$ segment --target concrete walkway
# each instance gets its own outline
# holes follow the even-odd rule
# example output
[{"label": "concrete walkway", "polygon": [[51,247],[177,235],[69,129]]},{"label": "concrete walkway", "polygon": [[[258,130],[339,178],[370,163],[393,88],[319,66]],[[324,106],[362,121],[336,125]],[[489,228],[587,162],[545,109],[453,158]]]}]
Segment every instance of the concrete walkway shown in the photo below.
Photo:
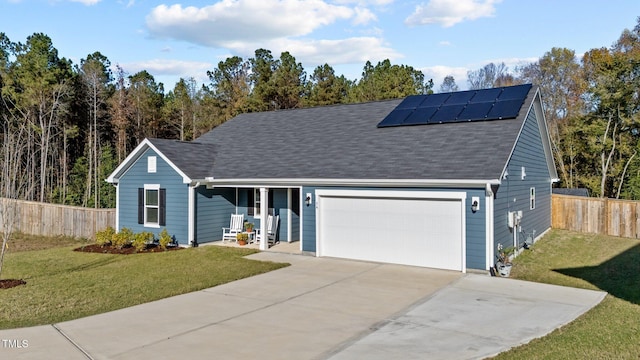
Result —
[{"label": "concrete walkway", "polygon": [[[253,259],[292,263],[290,267],[212,288],[112,312],[52,325],[0,331],[0,358],[23,359],[202,359],[206,358],[263,359],[445,358],[450,359],[482,358],[543,335],[572,320],[601,301],[605,294],[601,292],[558,287],[479,275],[429,269],[266,252],[251,255]],[[504,317],[513,319],[512,326],[501,335],[494,322]]]}]

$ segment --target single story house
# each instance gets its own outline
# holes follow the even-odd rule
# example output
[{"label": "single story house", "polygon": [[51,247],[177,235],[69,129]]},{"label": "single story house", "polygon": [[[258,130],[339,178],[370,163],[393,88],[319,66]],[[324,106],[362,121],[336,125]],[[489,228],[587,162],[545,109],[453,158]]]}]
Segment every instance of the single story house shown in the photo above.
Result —
[{"label": "single story house", "polygon": [[[521,247],[526,240],[537,239],[550,228],[552,184],[557,178],[538,87],[527,84],[508,87],[413,96],[402,99],[289,110],[241,114],[191,142],[145,138],[106,180],[117,187],[117,227],[159,233],[164,227],[184,246],[221,240],[223,227],[229,226],[231,214],[242,214],[265,233],[265,213],[279,215],[278,241],[299,242],[300,250],[305,254],[465,271],[469,269],[486,270],[493,266],[498,245]],[[268,245],[263,241],[260,245],[265,250]]]}]

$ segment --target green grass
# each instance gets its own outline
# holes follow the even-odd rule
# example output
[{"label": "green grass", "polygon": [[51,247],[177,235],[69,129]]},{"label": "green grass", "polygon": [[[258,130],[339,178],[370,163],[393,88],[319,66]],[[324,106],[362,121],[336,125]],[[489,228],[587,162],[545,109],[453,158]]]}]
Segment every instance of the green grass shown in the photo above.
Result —
[{"label": "green grass", "polygon": [[640,241],[607,236],[580,234],[568,231],[554,230],[515,260],[511,277],[524,280],[588,289],[603,290],[609,293],[601,303],[575,321],[542,338],[534,340],[527,344],[498,355],[495,359],[640,359]]},{"label": "green grass", "polygon": [[[23,238],[14,240],[5,259],[5,264],[2,275],[3,279],[24,279],[28,284],[0,291],[0,329],[12,328],[54,323],[110,311],[214,286],[277,269],[289,265],[251,260],[243,258],[256,250],[209,246],[157,253],[118,255],[77,252],[71,250],[86,242],[68,239],[61,241]],[[34,241],[39,243],[28,245],[19,243]],[[49,242],[48,246],[41,245]]]}]

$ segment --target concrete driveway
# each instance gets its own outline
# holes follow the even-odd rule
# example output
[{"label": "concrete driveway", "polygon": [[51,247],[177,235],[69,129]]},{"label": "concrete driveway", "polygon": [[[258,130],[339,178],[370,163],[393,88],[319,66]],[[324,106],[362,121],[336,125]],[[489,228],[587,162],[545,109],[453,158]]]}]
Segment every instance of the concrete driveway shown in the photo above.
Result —
[{"label": "concrete driveway", "polygon": [[[478,274],[463,274],[449,271],[265,252],[250,256],[255,259],[292,263],[290,267],[216,287],[112,312],[52,325],[0,331],[0,358],[25,359],[177,359],[231,358],[236,359],[349,359],[432,358],[465,359],[486,357],[547,333],[572,320],[602,300],[605,293],[495,278]],[[498,334],[495,327],[497,313],[517,319],[506,334]]]}]

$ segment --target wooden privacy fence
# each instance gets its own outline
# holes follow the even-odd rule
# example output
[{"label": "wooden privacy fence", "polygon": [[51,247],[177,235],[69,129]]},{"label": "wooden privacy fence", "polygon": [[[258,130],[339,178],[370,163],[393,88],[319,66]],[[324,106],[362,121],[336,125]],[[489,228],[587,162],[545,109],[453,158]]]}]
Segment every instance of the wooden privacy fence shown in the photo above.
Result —
[{"label": "wooden privacy fence", "polygon": [[13,231],[36,235],[63,235],[82,238],[93,239],[96,232],[104,229],[110,226],[115,228],[115,218],[116,214],[115,209],[96,209],[62,205],[27,201],[2,199],[8,202],[9,206],[16,206],[13,209],[15,216]]},{"label": "wooden privacy fence", "polygon": [[593,198],[552,194],[552,227],[554,228],[570,230],[587,233],[603,234],[631,238],[640,238],[640,201]]}]

